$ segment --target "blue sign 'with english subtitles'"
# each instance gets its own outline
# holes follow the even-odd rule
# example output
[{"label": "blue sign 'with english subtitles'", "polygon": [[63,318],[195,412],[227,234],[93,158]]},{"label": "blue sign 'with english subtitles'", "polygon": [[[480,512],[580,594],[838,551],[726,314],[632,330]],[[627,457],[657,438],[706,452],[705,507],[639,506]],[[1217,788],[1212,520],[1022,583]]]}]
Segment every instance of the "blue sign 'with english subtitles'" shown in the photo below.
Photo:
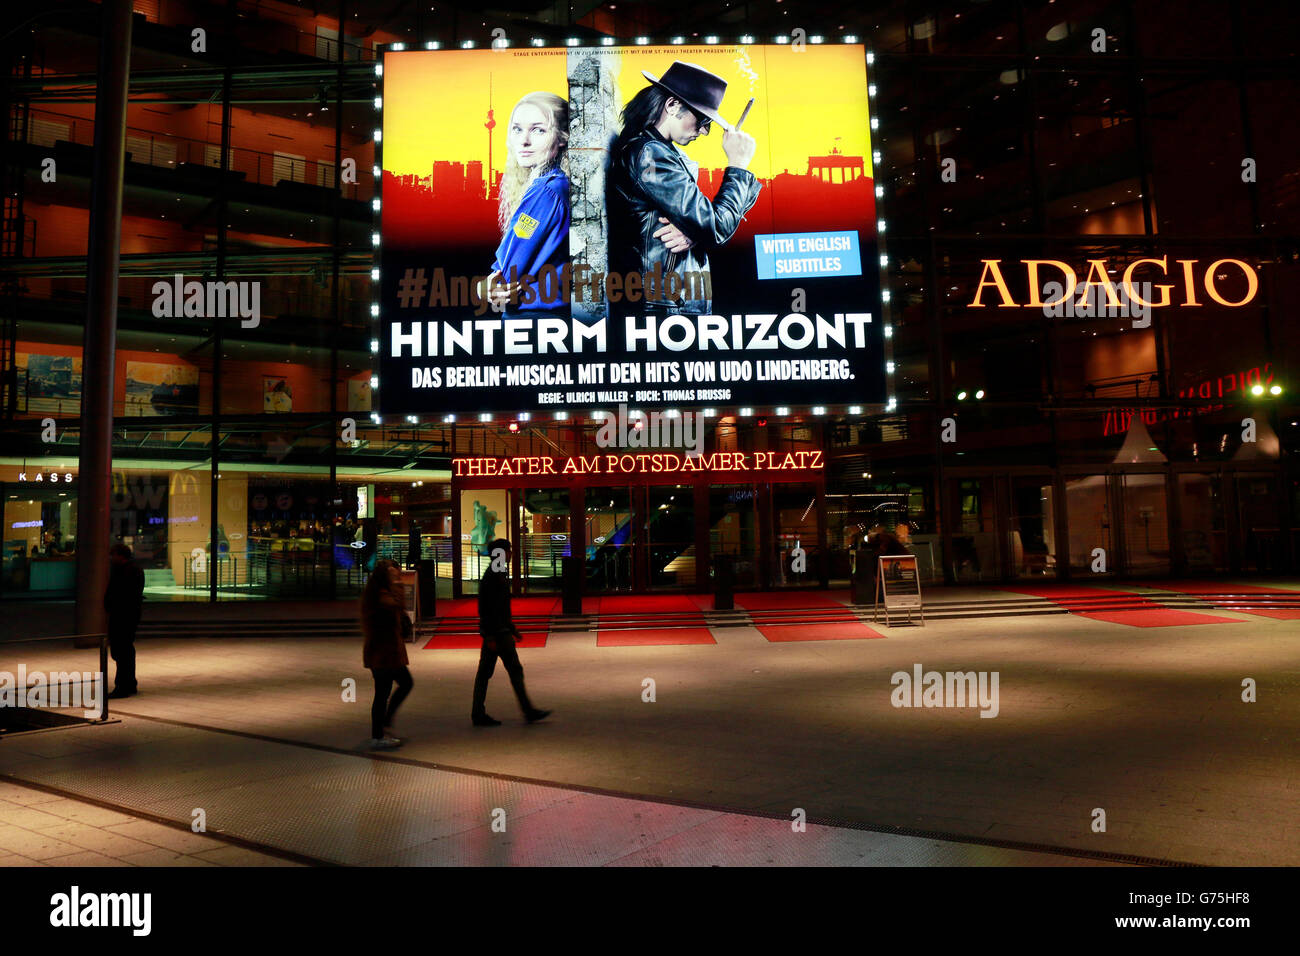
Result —
[{"label": "blue sign 'with english subtitles'", "polygon": [[844,231],[793,233],[755,236],[757,275],[759,279],[787,279],[850,276],[860,276],[862,272],[857,230]]}]

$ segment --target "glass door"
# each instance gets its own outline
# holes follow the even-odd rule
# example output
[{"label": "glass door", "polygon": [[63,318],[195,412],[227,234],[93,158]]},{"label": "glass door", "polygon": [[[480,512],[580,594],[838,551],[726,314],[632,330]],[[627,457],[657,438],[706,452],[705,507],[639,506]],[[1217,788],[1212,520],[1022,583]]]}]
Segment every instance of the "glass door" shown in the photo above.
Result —
[{"label": "glass door", "polygon": [[562,590],[563,559],[570,555],[570,511],[569,488],[527,489],[522,493],[521,520],[520,524],[522,538],[521,563],[523,593],[555,593]]},{"label": "glass door", "polygon": [[633,586],[633,549],[631,495],[629,487],[588,487],[585,493],[586,530],[585,569],[587,589],[593,591],[620,591],[631,590]]}]

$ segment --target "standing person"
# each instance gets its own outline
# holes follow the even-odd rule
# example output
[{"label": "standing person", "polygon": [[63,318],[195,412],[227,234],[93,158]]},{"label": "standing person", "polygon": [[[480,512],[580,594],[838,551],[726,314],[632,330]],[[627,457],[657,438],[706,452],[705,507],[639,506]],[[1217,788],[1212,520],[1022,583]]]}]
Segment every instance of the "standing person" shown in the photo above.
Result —
[{"label": "standing person", "polygon": [[143,573],[133,560],[132,550],[123,543],[113,544],[110,550],[110,575],[103,602],[108,618],[108,633],[110,653],[117,666],[113,689],[107,697],[119,699],[135,695],[138,691],[134,639],[141,617],[145,579]]},{"label": "standing person", "polygon": [[[611,149],[608,188],[610,271],[641,276],[646,311],[664,309],[681,314],[702,315],[712,311],[709,253],[731,240],[744,216],[756,203],[761,185],[748,167],[756,152],[754,137],[733,127],[718,113],[727,85],[725,80],[697,65],[676,60],[660,78],[642,70],[650,84],[629,100],[621,114],[622,128]],[[707,134],[714,123],[724,130],[722,146],[728,162],[718,193],[710,200],[697,186],[698,166],[680,148]]]},{"label": "standing person", "polygon": [[526,693],[523,670],[517,654],[516,641],[521,637],[512,620],[510,586],[508,570],[493,570],[502,565],[509,567],[511,545],[507,539],[496,539],[488,547],[490,562],[481,580],[478,596],[479,626],[483,642],[473,690],[472,723],[476,726],[498,726],[501,722],[488,715],[484,709],[487,687],[499,657],[504,665],[525,718],[530,723],[540,721],[552,712],[533,707]]},{"label": "standing person", "polygon": [[[405,644],[405,635],[411,624],[406,613],[399,567],[394,561],[379,560],[364,587],[361,599],[361,621],[364,637],[363,664],[372,671],[375,685],[375,693],[371,711],[372,749],[392,749],[401,745],[402,741],[391,734],[396,711],[413,687]],[[395,682],[397,691],[391,692]]]},{"label": "standing person", "polygon": [[553,93],[539,91],[526,94],[513,108],[507,131],[507,163],[501,179],[497,220],[502,236],[490,274],[484,282],[489,303],[509,316],[567,315],[569,308],[560,271],[569,261],[570,185],[568,176],[569,102]]}]

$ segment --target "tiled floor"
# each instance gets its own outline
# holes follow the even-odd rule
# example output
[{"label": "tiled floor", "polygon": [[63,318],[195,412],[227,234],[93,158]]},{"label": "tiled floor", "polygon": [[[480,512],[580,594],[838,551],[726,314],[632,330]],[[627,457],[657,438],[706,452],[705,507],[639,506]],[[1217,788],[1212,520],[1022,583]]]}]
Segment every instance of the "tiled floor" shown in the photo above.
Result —
[{"label": "tiled floor", "polygon": [[[155,639],[139,643],[142,695],[122,702],[123,723],[0,740],[0,772],[186,823],[195,807],[207,808],[209,828],[330,862],[473,863],[1003,862],[1032,859],[1055,866],[1071,858],[932,837],[1047,845],[1079,852],[1237,865],[1300,864],[1300,693],[1300,631],[1295,622],[1219,611],[1237,622],[1206,627],[1137,628],[1075,616],[940,620],[923,627],[877,627],[886,639],[770,643],[751,627],[714,628],[715,645],[598,648],[594,634],[552,632],[545,648],[521,651],[534,700],[557,713],[539,725],[522,724],[503,673],[495,677],[487,704],[505,726],[478,730],[467,721],[475,651],[411,649],[415,689],[398,718],[398,731],[410,740],[394,759],[365,752],[370,687],[357,640]],[[894,708],[892,675],[919,663],[926,670],[999,672],[999,716],[982,720],[974,708]],[[58,644],[3,648],[0,670],[91,667],[87,653]],[[799,807],[811,821],[805,833],[792,832],[789,815]],[[1258,683],[1258,702],[1242,702],[1242,679]],[[491,830],[491,810],[505,810],[506,832]],[[1091,829],[1097,808],[1106,811],[1106,832]],[[931,839],[872,832],[871,828],[929,834]],[[13,822],[0,804],[0,825],[42,830]]]},{"label": "tiled floor", "polygon": [[298,864],[216,839],[11,782],[0,780],[0,867],[19,866],[80,867],[105,866],[290,866]]}]

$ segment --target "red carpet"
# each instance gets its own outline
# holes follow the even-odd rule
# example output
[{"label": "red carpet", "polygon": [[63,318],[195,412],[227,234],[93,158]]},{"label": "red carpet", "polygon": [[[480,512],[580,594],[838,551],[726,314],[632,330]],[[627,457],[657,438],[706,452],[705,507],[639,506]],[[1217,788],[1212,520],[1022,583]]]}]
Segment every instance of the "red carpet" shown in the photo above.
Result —
[{"label": "red carpet", "polygon": [[[1150,586],[1177,593],[1192,595],[1224,594],[1229,595],[1271,595],[1300,597],[1300,590],[1254,585],[1229,584],[1213,581],[1184,581],[1180,582],[1161,582]],[[1238,613],[1281,620],[1300,620],[1300,607],[1267,609],[1232,607],[1230,601],[1222,600],[1217,602],[1226,605],[1220,610],[1229,610]]]},{"label": "red carpet", "polygon": [[717,644],[708,628],[669,628],[626,630],[598,630],[597,635],[597,646],[605,647],[626,646],[657,646]]},{"label": "red carpet", "polygon": [[[481,646],[481,638],[476,631],[458,628],[452,631],[434,634],[423,647],[423,649],[435,649],[478,650]],[[522,649],[546,647],[549,631],[545,629],[533,629],[520,627],[522,638],[515,646]]]},{"label": "red carpet", "polygon": [[815,608],[830,607],[839,608],[845,606],[842,602],[834,599],[828,591],[773,591],[771,592],[758,592],[736,593],[734,599],[737,607],[747,610],[766,610],[794,608]]},{"label": "red carpet", "polygon": [[643,595],[605,595],[594,599],[596,606],[590,613],[598,613],[602,615],[640,614],[697,614],[702,608],[692,599],[693,595],[679,594],[645,594]]},{"label": "red carpet", "polygon": [[1213,580],[1206,581],[1159,582],[1148,585],[1153,588],[1187,594],[1274,594],[1300,597],[1300,590],[1270,587],[1257,585],[1227,584]]},{"label": "red carpet", "polygon": [[1067,606],[1072,599],[1117,598],[1125,598],[1134,596],[1133,592],[1094,586],[1066,585],[1029,585],[1001,586],[996,589],[1050,600]]},{"label": "red carpet", "polygon": [[770,624],[757,626],[757,630],[770,642],[789,642],[885,638],[886,636],[858,621],[814,624]]},{"label": "red carpet", "polygon": [[[1074,614],[1095,620],[1137,627],[1159,627],[1222,623],[1241,623],[1233,619],[1207,614],[1165,608],[1156,601],[1131,592],[1091,586],[1062,585],[1018,586],[999,589],[1048,599]],[[1108,599],[1130,605],[1130,608],[1119,610],[1088,610]]]},{"label": "red carpet", "polygon": [[1221,623],[1243,623],[1234,619],[1206,614],[1163,608],[1153,605],[1151,609],[1129,610],[1097,612],[1075,611],[1075,615],[1097,620],[1137,627],[1151,627],[1184,626]]}]

